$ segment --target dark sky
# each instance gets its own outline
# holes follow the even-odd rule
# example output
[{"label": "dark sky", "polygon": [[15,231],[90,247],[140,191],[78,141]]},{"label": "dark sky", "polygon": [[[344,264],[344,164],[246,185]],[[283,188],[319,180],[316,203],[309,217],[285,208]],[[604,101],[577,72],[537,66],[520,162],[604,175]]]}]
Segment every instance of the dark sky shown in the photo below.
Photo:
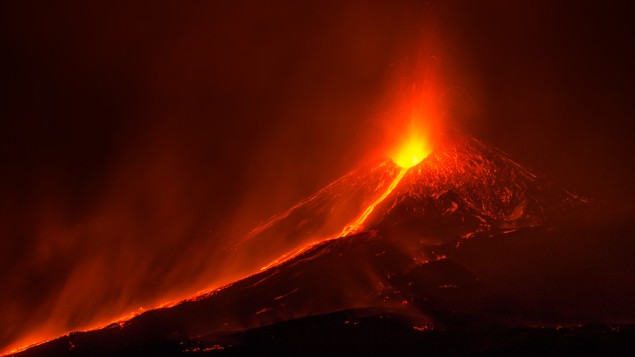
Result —
[{"label": "dark sky", "polygon": [[635,168],[631,143],[635,116],[632,63],[635,55],[632,26],[633,14],[632,5],[615,2],[520,1],[504,5],[486,5],[479,10],[474,9],[475,16],[465,16],[465,27],[471,29],[465,39],[469,61],[475,64],[473,72],[481,76],[484,109],[479,124],[484,135],[518,159],[594,197],[610,200],[631,200],[634,192],[633,181]]},{"label": "dark sky", "polygon": [[[20,326],[8,310],[27,314],[28,306],[54,306],[84,280],[93,284],[111,281],[93,294],[134,290],[139,297],[133,301],[117,301],[113,311],[156,299],[158,288],[191,286],[198,278],[183,278],[205,269],[205,250],[213,250],[224,234],[241,232],[308,195],[355,167],[382,137],[381,111],[389,78],[426,44],[426,31],[433,27],[444,41],[442,61],[448,61],[448,86],[460,88],[455,121],[511,154],[515,159],[590,197],[609,203],[626,218],[634,215],[635,173],[632,144],[634,40],[630,5],[608,2],[534,1],[435,2],[403,1],[317,1],[312,4],[294,1],[214,1],[135,4],[123,6],[90,2],[60,2],[34,5],[29,2],[3,2],[1,11],[2,79],[0,160],[0,218],[3,249],[0,254],[2,316],[16,329],[0,332],[0,345],[28,327],[31,317],[21,318]],[[132,272],[137,278],[118,286],[117,277]],[[91,319],[79,313],[68,326]],[[51,313],[43,307],[32,320]]]}]

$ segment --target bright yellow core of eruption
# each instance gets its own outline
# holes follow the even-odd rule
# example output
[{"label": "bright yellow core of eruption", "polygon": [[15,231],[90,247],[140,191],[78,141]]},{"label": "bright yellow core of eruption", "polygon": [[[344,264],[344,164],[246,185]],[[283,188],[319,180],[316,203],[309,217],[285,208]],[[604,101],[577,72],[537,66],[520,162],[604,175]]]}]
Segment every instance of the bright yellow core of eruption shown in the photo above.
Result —
[{"label": "bright yellow core of eruption", "polygon": [[402,146],[393,157],[393,161],[402,168],[406,169],[416,165],[426,158],[432,151],[428,143],[424,138],[413,135],[404,142]]}]

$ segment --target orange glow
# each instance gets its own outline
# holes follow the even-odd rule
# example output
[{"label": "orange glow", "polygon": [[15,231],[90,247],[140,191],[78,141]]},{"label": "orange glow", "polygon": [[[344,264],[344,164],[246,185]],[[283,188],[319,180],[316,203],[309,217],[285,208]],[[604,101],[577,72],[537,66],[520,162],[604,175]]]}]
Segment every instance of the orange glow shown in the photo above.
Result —
[{"label": "orange glow", "polygon": [[[236,193],[236,207],[226,211],[209,202],[216,192],[234,192],[214,187],[226,181],[214,179],[210,189],[196,161],[181,160],[181,155],[190,154],[190,140],[174,142],[176,149],[162,143],[163,136],[172,137],[169,126],[153,136],[136,151],[117,161],[103,189],[90,199],[95,210],[88,210],[86,216],[66,222],[56,203],[41,208],[43,217],[38,219],[36,236],[37,252],[25,265],[36,272],[45,271],[48,264],[62,253],[79,257],[56,289],[51,289],[37,306],[29,307],[19,299],[15,299],[15,313],[3,319],[14,335],[0,350],[46,341],[70,331],[91,329],[108,325],[122,316],[131,317],[139,306],[151,307],[164,306],[163,301],[180,301],[201,290],[214,289],[285,262],[326,240],[349,236],[362,231],[395,189],[409,180],[405,175],[408,169],[419,164],[428,165],[427,157],[443,144],[440,137],[446,112],[444,97],[445,89],[436,57],[422,50],[421,54],[398,66],[399,71],[386,81],[385,101],[377,104],[381,118],[368,143],[360,139],[345,145],[357,148],[346,153],[351,158],[352,153],[366,155],[360,161],[391,158],[394,163],[363,175],[350,175],[260,225],[246,235],[244,230],[272,212],[288,198],[296,198],[314,179],[302,181],[306,165],[296,165],[297,154],[282,155],[277,144],[253,161],[241,159],[249,173],[263,172],[269,181],[255,175],[239,185],[245,192]],[[323,145],[315,155],[316,163],[310,176],[323,175],[322,179],[340,171],[342,159],[333,160],[330,145]],[[336,132],[349,125],[334,122],[323,131]],[[190,191],[198,189],[209,195],[196,198]],[[270,142],[296,134],[284,131]],[[22,317],[26,311],[39,318],[27,321]],[[266,183],[281,181],[285,183],[269,189]],[[201,217],[210,215],[213,229]],[[214,168],[209,170],[209,176],[221,176]],[[151,244],[136,237],[153,237]],[[162,264],[162,257],[166,257],[175,264]],[[282,197],[269,204],[272,196]],[[90,244],[84,245],[85,237],[90,237]],[[195,180],[195,187],[184,183]],[[281,180],[271,180],[279,175]]]},{"label": "orange glow", "polygon": [[354,222],[348,225],[336,236],[331,237],[312,242],[300,248],[283,254],[278,258],[272,261],[268,264],[260,268],[260,272],[279,265],[298,256],[308,250],[319,244],[332,240],[348,236],[359,232],[364,229],[363,225],[367,218],[373,211],[375,207],[387,198],[401,181],[408,170],[406,168],[402,168],[398,173],[391,183],[381,195],[367,207],[361,215],[356,218]]},{"label": "orange glow", "polygon": [[383,194],[375,201],[356,219],[354,223],[345,227],[343,231],[340,233],[339,237],[344,237],[359,232],[363,227],[364,222],[378,204],[382,202],[395,188],[403,178],[408,168],[403,168]]},{"label": "orange glow", "polygon": [[294,258],[306,251],[321,243],[322,243],[327,241],[331,239],[324,239],[326,240],[313,242],[297,250],[296,250],[282,254],[281,256],[268,264],[259,269],[260,271],[264,271]]},{"label": "orange glow", "polygon": [[432,151],[427,140],[426,140],[424,136],[417,133],[413,130],[408,138],[403,143],[400,149],[392,157],[393,161],[402,168],[406,169],[416,165],[426,158]]}]

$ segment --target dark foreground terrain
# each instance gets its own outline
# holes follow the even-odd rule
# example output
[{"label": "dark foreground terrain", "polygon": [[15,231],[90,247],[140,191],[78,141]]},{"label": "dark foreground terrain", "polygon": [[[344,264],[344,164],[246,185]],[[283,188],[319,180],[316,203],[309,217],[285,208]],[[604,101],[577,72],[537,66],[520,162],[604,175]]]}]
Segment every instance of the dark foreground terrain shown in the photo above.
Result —
[{"label": "dark foreground terrain", "polygon": [[[490,327],[481,329],[451,330],[425,330],[425,327],[413,326],[409,318],[387,312],[359,310],[350,310],[330,314],[298,319],[242,332],[215,334],[184,341],[168,340],[126,341],[126,346],[115,346],[103,345],[97,336],[82,336],[72,335],[32,349],[21,355],[30,356],[44,355],[91,356],[131,356],[150,355],[154,356],[197,355],[223,356],[244,355],[335,355],[340,354],[454,356],[472,355],[507,356],[584,356],[588,355],[607,356],[632,356],[635,349],[635,325],[590,325],[577,327],[511,328]],[[75,348],[70,340],[82,343]]]},{"label": "dark foreground terrain", "polygon": [[[574,244],[582,232],[578,229],[527,229],[495,237],[476,237],[455,248],[446,248],[445,258],[405,268],[406,272],[384,274],[382,287],[367,304],[374,307],[344,308],[351,302],[338,298],[347,287],[370,276],[381,276],[377,271],[369,273],[362,262],[370,261],[373,268],[384,273],[404,259],[400,254],[389,250],[385,237],[366,234],[324,243],[286,263],[236,283],[212,294],[168,308],[150,311],[124,323],[112,325],[100,330],[70,334],[20,353],[24,356],[214,355],[271,354],[315,355],[334,354],[421,354],[429,356],[482,355],[632,355],[635,351],[635,325],[623,322],[634,318],[632,280],[606,280],[625,276],[634,271],[629,252],[614,249],[633,227],[629,225],[609,230],[605,227],[583,230],[596,240],[580,239],[584,244]],[[360,269],[341,270],[351,265]],[[360,294],[370,294],[361,286]],[[496,259],[503,250],[507,255]]]}]

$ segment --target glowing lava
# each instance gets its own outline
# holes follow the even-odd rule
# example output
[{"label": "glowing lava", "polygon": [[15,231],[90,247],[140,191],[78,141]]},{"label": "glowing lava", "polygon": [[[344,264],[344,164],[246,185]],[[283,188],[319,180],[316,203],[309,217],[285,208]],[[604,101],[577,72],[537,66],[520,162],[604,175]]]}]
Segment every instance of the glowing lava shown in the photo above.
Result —
[{"label": "glowing lava", "polygon": [[393,181],[382,195],[370,205],[366,209],[353,223],[345,227],[338,237],[342,237],[354,234],[362,230],[364,222],[378,204],[382,202],[396,187],[402,179],[409,168],[415,166],[429,156],[431,149],[423,135],[421,135],[413,128],[408,139],[403,142],[403,144],[393,157],[393,160],[401,169]]},{"label": "glowing lava", "polygon": [[[402,181],[409,169],[424,160],[431,152],[431,146],[424,136],[411,129],[408,139],[401,142],[402,146],[397,150],[393,151],[391,156],[393,161],[398,167],[393,166],[387,161],[378,166],[378,170],[359,176],[365,181],[360,181],[356,176],[346,175],[344,181],[338,180],[335,185],[326,186],[325,193],[319,193],[302,201],[280,215],[274,217],[248,234],[245,242],[276,225],[281,225],[292,230],[297,227],[284,221],[291,216],[293,222],[295,212],[304,207],[310,207],[315,210],[319,211],[323,205],[327,207],[336,206],[333,202],[328,205],[330,197],[347,197],[346,192],[355,190],[349,185],[360,185],[370,183],[373,189],[365,189],[365,194],[369,199],[355,208],[352,214],[338,224],[336,229],[327,235],[314,237],[314,241],[306,243],[301,247],[292,250],[280,255],[268,264],[258,270],[264,271],[293,259],[322,243],[353,235],[364,231],[367,219],[374,211],[376,207],[388,198]],[[122,328],[132,319],[149,309],[140,308],[112,322],[99,323],[79,331],[84,332],[102,329],[114,324]],[[150,310],[175,306],[184,301],[194,301],[207,296],[213,291],[219,291],[229,285],[204,290],[187,299],[178,299],[154,305]],[[0,353],[11,355],[51,341],[43,340]],[[235,282],[250,276],[252,272],[238,277]],[[364,209],[359,216],[354,215]],[[340,227],[348,223],[343,229]],[[306,222],[306,217],[301,219]],[[323,204],[324,199],[327,204]],[[318,204],[313,203],[318,200]]]},{"label": "glowing lava", "polygon": [[395,188],[403,178],[408,168],[402,168],[398,174],[390,185],[386,190],[379,198],[366,208],[366,210],[350,225],[346,226],[339,236],[344,237],[359,232],[363,228],[363,224],[367,218],[377,205],[383,201]]},{"label": "glowing lava", "polygon": [[413,131],[408,139],[406,139],[400,148],[393,156],[393,161],[402,168],[407,169],[418,164],[428,156],[432,151],[427,141],[423,135],[420,135]]}]

